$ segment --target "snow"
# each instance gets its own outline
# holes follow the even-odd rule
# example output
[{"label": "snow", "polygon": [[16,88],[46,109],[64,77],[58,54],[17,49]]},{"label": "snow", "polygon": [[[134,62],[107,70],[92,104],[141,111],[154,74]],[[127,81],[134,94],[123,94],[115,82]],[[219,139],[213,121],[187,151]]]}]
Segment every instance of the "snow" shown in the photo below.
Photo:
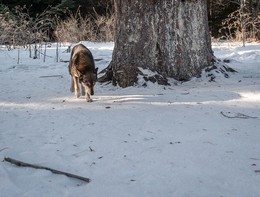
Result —
[{"label": "snow", "polygon": [[[170,197],[175,196],[212,197],[256,197],[260,196],[260,165],[260,120],[260,43],[249,43],[244,47],[237,43],[213,43],[213,51],[219,60],[230,60],[229,66],[235,69],[239,73],[232,73],[228,79],[220,75],[213,82],[209,82],[205,74],[200,78],[183,83],[172,82],[172,86],[160,86],[150,83],[145,87],[135,87],[123,88],[115,87],[110,84],[96,84],[92,103],[88,103],[82,96],[78,100],[75,95],[69,92],[70,80],[66,63],[55,61],[56,43],[48,48],[46,60],[29,58],[28,50],[20,49],[20,61],[17,65],[18,50],[7,51],[4,47],[0,48],[0,85],[0,160],[0,196],[7,197],[76,196],[107,197]],[[108,65],[111,59],[114,43],[99,43],[83,42],[93,53],[100,71]],[[49,171],[16,166],[3,161],[6,156],[26,162],[44,166],[90,178],[92,182],[88,183],[61,175],[54,174]],[[60,46],[59,51],[60,60],[69,60],[70,54],[64,52],[68,46]]]}]

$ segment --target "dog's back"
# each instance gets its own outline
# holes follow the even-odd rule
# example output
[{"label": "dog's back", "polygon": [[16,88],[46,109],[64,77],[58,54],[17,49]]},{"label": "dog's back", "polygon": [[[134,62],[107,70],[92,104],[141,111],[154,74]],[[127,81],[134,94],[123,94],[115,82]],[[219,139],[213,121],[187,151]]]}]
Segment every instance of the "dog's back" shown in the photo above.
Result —
[{"label": "dog's back", "polygon": [[72,49],[70,61],[69,66],[70,74],[72,74],[71,71],[72,67],[75,67],[80,73],[85,74],[86,72],[95,73],[95,67],[94,60],[92,54],[88,48],[81,44],[80,44],[78,45],[77,45]]}]

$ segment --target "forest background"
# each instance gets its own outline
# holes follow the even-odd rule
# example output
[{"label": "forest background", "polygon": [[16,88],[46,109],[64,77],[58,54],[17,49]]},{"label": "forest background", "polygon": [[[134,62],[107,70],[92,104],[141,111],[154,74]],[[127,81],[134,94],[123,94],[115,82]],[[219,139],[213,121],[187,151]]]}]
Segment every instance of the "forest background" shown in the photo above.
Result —
[{"label": "forest background", "polygon": [[[59,42],[77,42],[82,40],[95,41],[114,41],[114,26],[115,16],[113,6],[113,0],[102,0],[98,1],[94,0],[8,0],[0,0],[0,43],[9,46],[9,48],[17,46],[27,46],[33,43],[50,42],[56,41]],[[207,0],[208,10],[209,25],[211,37],[217,41],[221,40],[236,41],[260,41],[260,1],[256,0]]]}]

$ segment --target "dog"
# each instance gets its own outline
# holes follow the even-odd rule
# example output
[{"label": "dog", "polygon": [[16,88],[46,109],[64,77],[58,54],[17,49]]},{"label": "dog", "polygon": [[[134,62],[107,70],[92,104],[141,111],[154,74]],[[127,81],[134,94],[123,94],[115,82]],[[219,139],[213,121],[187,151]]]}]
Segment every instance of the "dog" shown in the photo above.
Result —
[{"label": "dog", "polygon": [[86,95],[86,99],[88,103],[93,101],[90,97],[90,95],[94,95],[94,86],[97,79],[97,74],[98,68],[95,68],[95,65],[92,53],[91,52],[88,48],[81,44],[77,44],[79,45],[74,46],[72,50],[68,68],[69,68],[69,72],[71,76],[71,84],[70,91],[72,92],[76,91],[75,92],[76,97],[79,98],[80,96],[80,91],[78,82],[81,84],[82,96]]}]

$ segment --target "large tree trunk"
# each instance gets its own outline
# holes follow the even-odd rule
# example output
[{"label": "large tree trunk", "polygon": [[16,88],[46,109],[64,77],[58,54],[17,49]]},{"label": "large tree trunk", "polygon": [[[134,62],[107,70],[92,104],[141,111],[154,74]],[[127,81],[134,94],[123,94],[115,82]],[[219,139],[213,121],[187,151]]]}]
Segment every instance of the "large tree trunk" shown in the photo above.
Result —
[{"label": "large tree trunk", "polygon": [[[213,57],[208,27],[207,10],[207,0],[130,0],[115,0],[116,21],[115,44],[111,63],[110,67],[112,71],[112,76],[115,83],[122,87],[132,86],[137,83],[140,75],[146,80],[156,81],[160,84],[166,84],[168,77],[178,80],[188,80],[194,77],[199,77],[202,69],[210,65]],[[150,76],[148,78],[146,69],[155,73],[154,78]]]}]

